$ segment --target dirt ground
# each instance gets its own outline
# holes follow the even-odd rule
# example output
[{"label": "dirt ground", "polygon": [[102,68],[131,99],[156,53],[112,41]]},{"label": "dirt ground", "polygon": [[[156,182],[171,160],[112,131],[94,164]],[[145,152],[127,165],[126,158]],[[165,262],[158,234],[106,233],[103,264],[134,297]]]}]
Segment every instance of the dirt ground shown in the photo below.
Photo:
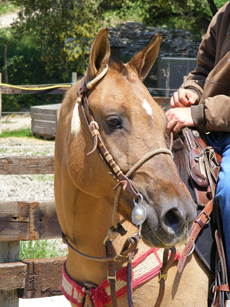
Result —
[{"label": "dirt ground", "polygon": [[[31,128],[31,117],[29,113],[28,114],[22,115],[17,115],[13,114],[9,116],[2,116],[1,121],[1,129],[2,131],[6,130],[10,131],[19,129],[24,128]],[[26,145],[31,144],[42,145],[46,145],[54,144],[54,139],[46,140],[48,139],[36,138],[32,138],[34,139],[24,137],[22,138],[15,137],[12,137],[8,138],[0,138],[0,146],[7,145],[14,145],[21,144]]]},{"label": "dirt ground", "polygon": [[19,299],[19,307],[70,307],[70,303],[68,302],[64,296],[55,296],[57,297],[52,297],[33,299]]},{"label": "dirt ground", "polygon": [[22,115],[13,114],[11,115],[6,115],[2,116],[1,122],[1,126],[2,130],[10,130],[8,131],[16,130],[22,128],[27,128],[31,127],[31,117],[29,113],[28,114]]},{"label": "dirt ground", "polygon": [[0,28],[7,28],[11,27],[11,23],[17,18],[18,14],[17,10],[16,12],[7,13],[7,14],[0,16]]}]

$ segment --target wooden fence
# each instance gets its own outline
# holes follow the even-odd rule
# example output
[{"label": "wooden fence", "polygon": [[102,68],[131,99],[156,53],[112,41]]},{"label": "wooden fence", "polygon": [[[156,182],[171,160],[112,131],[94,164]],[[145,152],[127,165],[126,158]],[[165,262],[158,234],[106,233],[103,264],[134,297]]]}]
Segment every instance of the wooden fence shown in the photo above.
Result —
[{"label": "wooden fence", "polygon": [[[45,239],[61,238],[61,230],[58,221],[54,202],[33,202],[29,203],[18,201],[12,201],[8,202],[0,202],[0,307],[17,307],[19,303],[19,297],[24,298],[35,298],[59,295],[61,294],[61,277],[62,267],[65,257],[50,258],[44,259],[28,259],[19,261],[19,249],[20,241],[25,241]],[[47,174],[54,173],[54,157],[49,156],[29,157],[22,156],[14,157],[0,157],[0,175],[42,174]]]}]

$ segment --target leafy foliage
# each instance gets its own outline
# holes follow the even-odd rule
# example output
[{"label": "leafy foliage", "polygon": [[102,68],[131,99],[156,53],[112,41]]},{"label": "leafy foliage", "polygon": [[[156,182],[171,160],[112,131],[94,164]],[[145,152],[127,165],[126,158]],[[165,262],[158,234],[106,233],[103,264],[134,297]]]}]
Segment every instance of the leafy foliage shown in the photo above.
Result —
[{"label": "leafy foliage", "polygon": [[[8,83],[15,84],[47,84],[69,82],[71,81],[71,72],[76,71],[80,77],[85,71],[87,64],[90,47],[89,47],[99,28],[98,17],[98,2],[94,0],[15,0],[14,5],[25,8],[19,12],[19,18],[14,22],[12,31],[8,30],[0,30],[0,62],[3,69],[3,82],[6,82],[5,73],[4,50],[6,44],[7,47],[7,69]],[[18,111],[25,108],[27,109],[32,105],[37,105],[61,102],[63,96],[53,95],[46,95],[4,95],[3,111]]]},{"label": "leafy foliage", "polygon": [[24,9],[19,15],[19,19],[13,23],[14,33],[15,37],[20,40],[26,36],[32,37],[37,47],[41,54],[41,60],[45,63],[46,73],[50,76],[54,76],[58,73],[61,73],[62,79],[66,80],[72,71],[76,71],[80,73],[84,73],[86,59],[85,55],[89,54],[89,45],[98,31],[99,26],[98,21],[98,2],[95,0],[43,0],[14,0],[19,7],[23,5]]},{"label": "leafy foliage", "polygon": [[14,5],[13,1],[7,1],[9,2],[4,1],[0,1],[0,16],[9,12],[13,12],[17,10],[18,8],[18,7]]},{"label": "leafy foliage", "polygon": [[[222,0],[108,0],[16,0],[12,1],[0,2],[0,15],[2,6],[10,9],[13,3],[16,8],[24,7],[19,13],[19,18],[13,23],[13,31],[0,29],[0,63],[3,70],[3,82],[6,82],[5,75],[4,49],[7,44],[7,73],[10,84],[45,84],[70,82],[71,72],[76,71],[80,77],[85,72],[91,43],[105,20],[107,25],[111,23],[111,17],[116,16],[118,21],[131,20],[145,23],[146,25],[175,27],[194,32],[200,38],[205,31],[213,15],[226,1]],[[3,111],[18,111],[24,108],[27,109],[32,105],[46,104],[60,102],[63,96],[51,95],[4,95]]]},{"label": "leafy foliage", "polygon": [[[184,30],[188,30],[193,32],[204,33],[208,26],[212,17],[217,11],[226,1],[224,0],[130,0],[118,1],[115,0],[111,1],[113,9],[121,16],[128,12],[132,11],[138,14],[146,25],[159,26],[165,25],[169,27],[183,28]],[[107,2],[106,0],[102,0],[101,7],[104,10],[108,9]]]}]

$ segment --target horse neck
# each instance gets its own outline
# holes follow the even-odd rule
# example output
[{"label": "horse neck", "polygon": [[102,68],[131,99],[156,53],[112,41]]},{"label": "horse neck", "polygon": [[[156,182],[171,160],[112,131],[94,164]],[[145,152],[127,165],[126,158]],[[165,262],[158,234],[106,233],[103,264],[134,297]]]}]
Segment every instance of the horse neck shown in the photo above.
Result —
[{"label": "horse neck", "polygon": [[[103,199],[97,199],[78,191],[78,207],[82,207],[78,211],[72,228],[72,232],[76,247],[81,252],[94,257],[106,257],[105,245],[103,243],[108,231],[109,227],[112,226],[112,207],[107,204]],[[101,283],[106,278],[107,270],[107,263],[90,260],[83,256],[79,255],[69,247],[69,253],[67,263],[67,271],[71,273],[72,278],[80,283],[89,280],[97,284]],[[114,255],[119,254],[125,241],[130,235],[134,234],[137,230],[131,223],[125,222],[123,227],[129,231],[124,237],[119,237],[113,241]],[[116,263],[116,270],[119,270],[123,266],[127,263]],[[139,244],[139,253],[142,250]],[[83,194],[80,197],[79,194]],[[122,217],[118,217],[118,219]]]},{"label": "horse neck", "polygon": [[[95,246],[102,246],[103,251],[104,253],[104,246],[103,242],[106,237],[108,233],[109,228],[113,225],[112,220],[113,204],[109,204],[103,199],[94,197],[83,192],[78,189],[74,198],[74,202],[72,203],[73,213],[75,210],[75,214],[72,217],[72,225],[69,224],[69,229],[71,229],[72,235],[72,239],[76,245],[85,250],[84,254],[85,253],[92,253],[92,249],[94,251],[94,255],[99,257],[104,255],[98,254],[97,256],[97,249],[99,252],[100,248]],[[115,240],[118,244],[114,243],[114,249],[119,248],[123,241],[125,241],[127,237],[137,232],[137,228],[127,221],[124,224],[124,228],[128,231],[126,236],[123,237],[122,240]],[[120,221],[124,218],[117,213],[117,221]]]}]

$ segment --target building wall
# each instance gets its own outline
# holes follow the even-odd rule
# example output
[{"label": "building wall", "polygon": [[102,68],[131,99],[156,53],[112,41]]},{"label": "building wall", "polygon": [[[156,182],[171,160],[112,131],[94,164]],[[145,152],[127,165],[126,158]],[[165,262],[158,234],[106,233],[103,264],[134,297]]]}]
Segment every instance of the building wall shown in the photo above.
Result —
[{"label": "building wall", "polygon": [[[137,53],[147,46],[157,32],[162,37],[162,41],[158,58],[145,81],[146,86],[153,89],[153,95],[159,94],[165,96],[166,92],[170,95],[174,89],[178,88],[183,81],[184,76],[188,74],[188,72],[194,68],[196,64],[196,58],[197,52],[200,42],[193,39],[191,33],[182,30],[176,29],[169,30],[163,27],[161,28],[149,27],[139,23],[131,22],[127,22],[115,27],[109,27],[109,38],[113,55],[114,55],[120,58],[125,62],[129,61],[133,55]],[[172,91],[165,90],[154,92],[156,87],[165,89],[168,86]],[[169,80],[167,80],[167,69],[170,68]],[[178,58],[178,62],[175,58]]]}]

